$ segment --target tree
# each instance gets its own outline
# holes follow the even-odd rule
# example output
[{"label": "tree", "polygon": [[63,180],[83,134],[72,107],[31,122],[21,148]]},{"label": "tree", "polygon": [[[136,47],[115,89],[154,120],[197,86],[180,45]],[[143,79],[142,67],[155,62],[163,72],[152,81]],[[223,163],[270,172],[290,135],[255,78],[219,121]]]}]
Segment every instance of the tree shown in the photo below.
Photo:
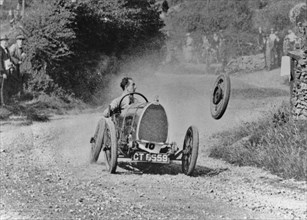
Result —
[{"label": "tree", "polygon": [[28,56],[28,67],[27,69],[31,76],[30,84],[35,91],[51,92],[59,86],[66,91],[71,92],[84,99],[90,99],[91,95],[95,93],[103,83],[104,75],[117,70],[107,65],[117,65],[117,59],[126,51],[133,48],[141,42],[145,42],[149,38],[159,35],[159,30],[163,24],[159,19],[157,11],[149,5],[147,1],[125,0],[116,0],[112,1],[104,0],[84,0],[73,4],[71,1],[63,0],[43,0],[41,1],[33,1],[25,18],[24,23],[24,28],[28,38],[28,45],[26,49]]},{"label": "tree", "polygon": [[285,1],[283,0],[270,0],[272,1],[268,1],[267,5],[259,10],[255,11],[255,15],[253,19],[254,25],[255,26],[257,27],[262,26],[263,29],[269,31],[269,29],[273,27],[274,28],[278,30],[282,30],[291,26],[291,23],[289,17],[289,12],[292,7],[298,3],[303,2],[300,0]]},{"label": "tree", "polygon": [[[253,40],[248,33],[252,30],[252,16],[253,14],[249,6],[249,1],[243,0],[228,0],[202,1],[192,0],[185,3],[185,7],[180,13],[172,14],[166,21],[166,29],[170,30],[178,38],[183,37],[186,32],[196,32],[196,38],[200,39],[201,34],[211,35],[215,32],[223,31],[228,43],[226,44],[235,47],[249,43]],[[175,39],[173,41],[179,41],[181,40]]]}]

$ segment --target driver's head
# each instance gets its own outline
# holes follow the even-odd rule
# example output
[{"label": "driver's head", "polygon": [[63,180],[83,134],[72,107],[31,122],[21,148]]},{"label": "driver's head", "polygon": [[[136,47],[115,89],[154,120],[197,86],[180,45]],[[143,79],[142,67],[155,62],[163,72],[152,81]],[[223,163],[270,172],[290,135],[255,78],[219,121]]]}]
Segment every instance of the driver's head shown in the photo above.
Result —
[{"label": "driver's head", "polygon": [[136,86],[132,78],[128,77],[124,77],[121,82],[120,87],[124,90],[122,91],[127,91],[129,93],[135,92],[136,88]]}]

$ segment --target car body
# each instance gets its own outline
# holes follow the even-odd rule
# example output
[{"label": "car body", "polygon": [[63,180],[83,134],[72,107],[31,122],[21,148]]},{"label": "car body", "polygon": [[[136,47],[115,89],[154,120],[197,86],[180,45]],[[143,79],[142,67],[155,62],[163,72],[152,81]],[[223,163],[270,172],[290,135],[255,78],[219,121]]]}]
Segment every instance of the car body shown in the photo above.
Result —
[{"label": "car body", "polygon": [[106,128],[104,138],[103,148],[107,168],[110,173],[115,173],[118,160],[122,158],[129,158],[131,162],[144,163],[170,164],[172,160],[182,160],[182,169],[185,174],[192,175],[195,167],[198,154],[199,140],[198,129],[194,126],[190,126],[187,131],[182,150],[179,150],[175,142],[170,142],[168,136],[168,120],[166,112],[164,108],[158,100],[154,100],[153,102],[149,102],[145,96],[140,93],[134,92],[123,96],[120,102],[127,96],[139,96],[143,98],[142,102],[138,101],[130,105],[125,109],[114,112],[111,117],[106,120]]}]

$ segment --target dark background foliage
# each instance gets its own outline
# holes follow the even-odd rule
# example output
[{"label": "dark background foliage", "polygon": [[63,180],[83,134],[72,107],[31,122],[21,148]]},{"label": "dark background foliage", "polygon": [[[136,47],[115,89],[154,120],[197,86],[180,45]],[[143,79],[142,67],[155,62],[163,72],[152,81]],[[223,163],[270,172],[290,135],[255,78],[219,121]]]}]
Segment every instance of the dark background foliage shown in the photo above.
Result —
[{"label": "dark background foliage", "polygon": [[[146,1],[142,1],[128,0],[129,1],[86,0],[75,3],[63,0],[51,0],[49,1],[34,1],[28,9],[27,14],[23,22],[24,31],[27,36],[27,62],[25,66],[26,71],[30,77],[28,88],[33,91],[49,93],[55,91],[55,88],[62,88],[67,92],[73,94],[86,101],[91,101],[91,97],[105,84],[105,75],[116,72],[118,63],[122,55],[129,52],[130,50],[147,42],[153,42],[153,39],[163,37],[159,31],[163,24],[159,17],[158,11]],[[159,49],[159,45],[147,44],[155,49]]]}]

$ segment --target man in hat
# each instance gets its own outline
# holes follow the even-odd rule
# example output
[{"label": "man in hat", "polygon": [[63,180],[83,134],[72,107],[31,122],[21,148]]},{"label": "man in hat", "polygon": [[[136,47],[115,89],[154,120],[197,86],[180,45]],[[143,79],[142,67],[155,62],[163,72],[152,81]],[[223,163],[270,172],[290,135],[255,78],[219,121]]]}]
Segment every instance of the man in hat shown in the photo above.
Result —
[{"label": "man in hat", "polygon": [[6,92],[4,90],[4,80],[7,79],[7,76],[12,65],[8,48],[8,36],[6,35],[1,35],[0,38],[0,72],[1,98],[1,105],[4,105],[4,94],[2,93]]},{"label": "man in hat", "polygon": [[14,79],[14,81],[19,85],[16,87],[18,90],[18,95],[23,92],[23,76],[20,71],[20,66],[24,61],[26,57],[26,55],[23,50],[23,45],[25,38],[22,34],[16,36],[16,43],[12,45],[11,46],[9,49],[11,57],[11,59],[14,65],[14,71],[12,76]]}]

